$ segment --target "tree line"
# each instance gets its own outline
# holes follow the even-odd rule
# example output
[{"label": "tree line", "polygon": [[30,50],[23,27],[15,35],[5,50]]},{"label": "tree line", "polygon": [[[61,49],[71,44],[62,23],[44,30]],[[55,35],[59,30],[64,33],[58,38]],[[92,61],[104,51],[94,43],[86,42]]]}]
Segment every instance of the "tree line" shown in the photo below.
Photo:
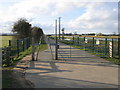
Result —
[{"label": "tree line", "polygon": [[32,25],[24,18],[20,18],[19,20],[14,23],[12,30],[12,32],[16,34],[16,38],[18,39],[22,39],[28,37],[32,38],[30,37],[34,36],[36,42],[37,41],[38,41],[41,36],[43,35],[43,31],[42,28],[36,26],[32,27]]}]

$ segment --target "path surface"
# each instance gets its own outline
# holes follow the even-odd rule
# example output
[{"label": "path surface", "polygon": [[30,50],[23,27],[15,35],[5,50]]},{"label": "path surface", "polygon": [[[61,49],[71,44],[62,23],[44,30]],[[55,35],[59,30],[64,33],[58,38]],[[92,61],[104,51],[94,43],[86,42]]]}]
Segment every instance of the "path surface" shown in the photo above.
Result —
[{"label": "path surface", "polygon": [[[90,54],[84,51],[70,47],[71,46],[65,45],[60,43],[59,55],[59,59],[61,60],[53,60],[55,49],[54,45],[53,45],[46,50],[39,53],[39,56],[37,61],[31,61],[27,70],[26,71],[26,79],[34,83],[35,88],[118,88],[118,66],[107,61],[103,59]],[[50,39],[50,43],[54,43],[54,41]],[[70,49],[73,52],[71,53],[70,54]],[[49,43],[48,39],[45,40]],[[52,55],[51,52],[53,53]],[[52,51],[50,50],[52,49]]]}]

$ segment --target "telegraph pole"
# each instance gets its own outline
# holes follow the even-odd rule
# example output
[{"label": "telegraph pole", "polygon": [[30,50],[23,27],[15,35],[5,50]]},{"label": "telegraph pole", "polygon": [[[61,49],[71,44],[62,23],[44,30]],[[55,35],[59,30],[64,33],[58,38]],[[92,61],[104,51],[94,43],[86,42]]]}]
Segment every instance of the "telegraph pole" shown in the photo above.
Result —
[{"label": "telegraph pole", "polygon": [[59,17],[59,41],[60,39],[60,34],[61,24],[60,26],[61,22],[61,17]]},{"label": "telegraph pole", "polygon": [[58,49],[57,48],[58,42],[57,38],[58,40],[57,35],[57,20],[55,20],[55,32],[56,38],[55,42],[56,40],[55,51],[55,60],[59,59],[58,58]]},{"label": "telegraph pole", "polygon": [[[120,22],[118,22],[118,55],[120,60],[120,36],[119,38],[120,34]],[[120,21],[120,0],[118,3],[118,21]],[[120,89],[120,84],[119,87]]]}]

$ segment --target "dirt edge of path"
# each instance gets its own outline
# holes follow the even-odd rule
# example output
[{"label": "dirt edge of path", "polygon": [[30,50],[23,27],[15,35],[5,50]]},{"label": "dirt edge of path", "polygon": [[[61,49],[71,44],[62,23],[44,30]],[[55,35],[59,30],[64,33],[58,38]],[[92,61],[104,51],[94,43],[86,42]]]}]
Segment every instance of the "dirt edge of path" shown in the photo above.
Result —
[{"label": "dirt edge of path", "polygon": [[[27,55],[27,56],[23,58],[23,59],[18,61],[17,65],[12,69],[8,70],[9,69],[4,69],[3,67],[2,72],[2,74],[5,76],[2,76],[2,79],[6,81],[2,81],[6,83],[9,81],[7,81],[8,79],[13,80],[9,82],[8,85],[3,86],[3,88],[34,88],[34,84],[30,81],[25,78],[26,70],[28,67],[29,62],[32,60],[31,55]],[[9,73],[9,77],[7,77],[8,75]]]}]

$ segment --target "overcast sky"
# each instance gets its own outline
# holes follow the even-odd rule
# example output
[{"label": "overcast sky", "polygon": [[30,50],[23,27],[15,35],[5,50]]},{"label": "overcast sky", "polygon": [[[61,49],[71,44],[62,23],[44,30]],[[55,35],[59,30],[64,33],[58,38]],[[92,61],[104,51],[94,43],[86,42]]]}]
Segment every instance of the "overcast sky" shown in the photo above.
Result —
[{"label": "overcast sky", "polygon": [[109,33],[118,32],[118,2],[99,2],[101,1],[93,2],[85,2],[78,0],[0,0],[0,33],[10,33],[12,29],[12,27],[15,21],[16,21],[20,18],[25,18],[34,26],[39,26],[43,29],[46,34],[50,33],[54,33],[54,25],[55,19],[58,19],[58,17],[61,17],[61,28],[65,27],[65,32],[70,33],[75,33],[73,32],[82,33]]}]

